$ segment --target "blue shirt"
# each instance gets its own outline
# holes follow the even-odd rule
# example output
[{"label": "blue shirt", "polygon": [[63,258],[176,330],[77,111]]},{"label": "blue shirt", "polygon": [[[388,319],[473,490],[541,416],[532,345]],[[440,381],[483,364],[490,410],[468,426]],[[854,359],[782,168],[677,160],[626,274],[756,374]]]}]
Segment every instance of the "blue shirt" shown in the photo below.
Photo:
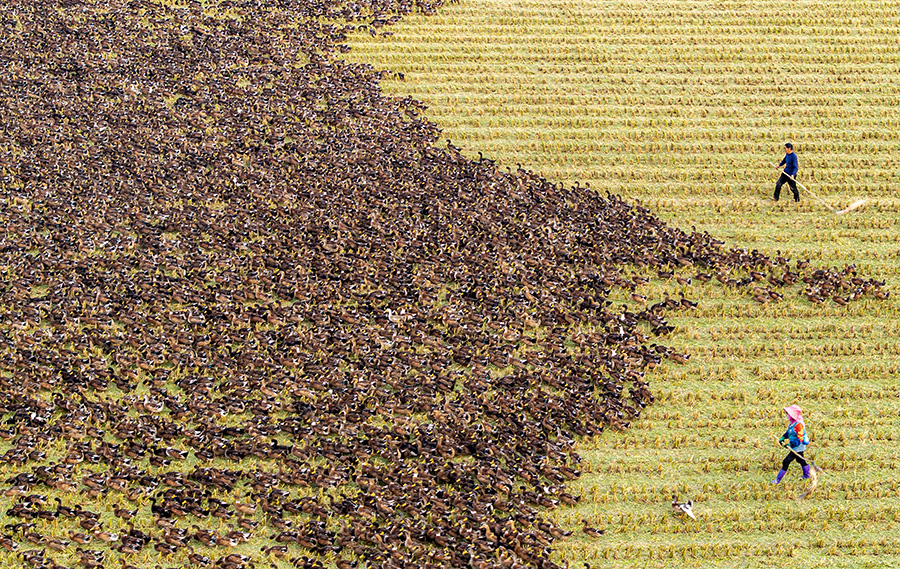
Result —
[{"label": "blue shirt", "polygon": [[798,170],[798,159],[796,153],[792,152],[791,154],[786,154],[784,158],[779,165],[780,166],[785,165],[784,173],[790,176],[795,176]]},{"label": "blue shirt", "polygon": [[794,451],[801,452],[805,450],[810,442],[808,434],[805,428],[805,424],[802,422],[791,421],[784,435],[784,436],[788,437],[790,446]]}]

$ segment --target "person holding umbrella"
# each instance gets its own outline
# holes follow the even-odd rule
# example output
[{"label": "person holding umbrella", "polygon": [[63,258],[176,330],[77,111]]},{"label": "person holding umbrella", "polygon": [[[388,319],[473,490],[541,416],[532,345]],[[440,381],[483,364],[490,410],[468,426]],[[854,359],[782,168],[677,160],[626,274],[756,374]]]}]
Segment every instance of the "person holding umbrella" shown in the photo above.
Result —
[{"label": "person holding umbrella", "polygon": [[800,199],[795,178],[799,168],[797,155],[793,150],[792,142],[785,143],[785,157],[775,168],[785,167],[776,183],[774,195],[774,201],[778,202],[780,195],[782,185],[787,182],[792,192],[795,202],[799,202]]},{"label": "person holding umbrella", "polygon": [[786,441],[790,447],[790,451],[783,461],[781,470],[778,473],[776,479],[771,482],[778,485],[784,476],[791,462],[795,460],[801,465],[803,473],[802,479],[806,479],[810,478],[810,467],[803,455],[810,441],[801,412],[801,408],[797,404],[784,408],[788,418],[788,428],[779,440],[779,444],[784,446]]}]

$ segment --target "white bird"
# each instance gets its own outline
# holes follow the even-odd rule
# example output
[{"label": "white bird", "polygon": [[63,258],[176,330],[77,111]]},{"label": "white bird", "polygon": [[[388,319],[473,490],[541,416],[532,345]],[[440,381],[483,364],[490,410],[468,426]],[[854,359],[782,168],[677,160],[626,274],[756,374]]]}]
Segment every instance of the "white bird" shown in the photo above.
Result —
[{"label": "white bird", "polygon": [[673,499],[672,504],[673,514],[678,515],[687,515],[692,519],[696,519],[694,514],[692,510],[693,508],[693,504],[692,499],[682,503],[677,501],[677,495],[673,495]]}]

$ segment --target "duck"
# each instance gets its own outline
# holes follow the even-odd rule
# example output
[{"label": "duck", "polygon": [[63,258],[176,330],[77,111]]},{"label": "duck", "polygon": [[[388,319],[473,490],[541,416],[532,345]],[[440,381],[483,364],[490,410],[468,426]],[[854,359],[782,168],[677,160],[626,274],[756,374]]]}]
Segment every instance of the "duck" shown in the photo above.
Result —
[{"label": "duck", "polygon": [[138,511],[137,509],[129,510],[125,508],[120,504],[114,507],[114,515],[119,518],[127,521],[134,518]]},{"label": "duck", "polygon": [[81,545],[87,545],[93,540],[92,536],[81,532],[69,531],[69,538],[77,543]]},{"label": "duck", "polygon": [[0,546],[7,551],[14,552],[19,549],[19,544],[11,538],[4,535],[5,536],[0,536]]},{"label": "duck", "polygon": [[54,497],[54,501],[57,502],[56,512],[57,516],[61,516],[67,518],[73,518],[78,515],[78,511],[77,507],[75,508],[63,505],[61,499],[58,497]]},{"label": "duck", "polygon": [[187,547],[189,552],[188,556],[188,560],[193,564],[203,566],[210,565],[214,562],[209,557],[199,554],[194,551],[194,548],[188,545]]},{"label": "duck", "polygon": [[176,552],[179,548],[164,541],[155,541],[153,549],[158,552],[164,555],[170,555]]},{"label": "duck", "polygon": [[288,551],[287,546],[271,546],[269,547],[261,547],[260,552],[269,557],[279,558],[283,558],[287,555]]},{"label": "duck", "polygon": [[688,500],[685,502],[678,502],[677,495],[673,495],[671,506],[674,515],[679,516],[686,515],[692,519],[696,519],[693,510],[693,504],[692,500]]},{"label": "duck", "polygon": [[582,532],[589,536],[593,538],[598,538],[605,534],[605,530],[599,530],[588,525],[588,521],[586,519],[582,519]]},{"label": "duck", "polygon": [[99,524],[97,528],[93,532],[94,537],[100,540],[108,543],[118,541],[119,537],[119,534],[106,531],[102,529],[102,524]]},{"label": "duck", "polygon": [[43,542],[47,547],[56,551],[63,551],[67,548],[70,543],[68,540],[57,538],[48,538]]}]

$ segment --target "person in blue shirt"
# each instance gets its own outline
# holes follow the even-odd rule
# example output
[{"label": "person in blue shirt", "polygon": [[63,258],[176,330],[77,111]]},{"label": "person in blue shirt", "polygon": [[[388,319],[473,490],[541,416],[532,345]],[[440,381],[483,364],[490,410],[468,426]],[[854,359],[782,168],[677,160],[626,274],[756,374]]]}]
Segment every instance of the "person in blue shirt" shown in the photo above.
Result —
[{"label": "person in blue shirt", "polygon": [[782,184],[787,183],[792,191],[795,203],[800,201],[795,179],[798,169],[798,159],[796,153],[794,153],[792,144],[789,142],[784,145],[786,153],[784,159],[778,164],[777,168],[785,167],[776,184],[774,195],[775,202],[779,200]]}]

